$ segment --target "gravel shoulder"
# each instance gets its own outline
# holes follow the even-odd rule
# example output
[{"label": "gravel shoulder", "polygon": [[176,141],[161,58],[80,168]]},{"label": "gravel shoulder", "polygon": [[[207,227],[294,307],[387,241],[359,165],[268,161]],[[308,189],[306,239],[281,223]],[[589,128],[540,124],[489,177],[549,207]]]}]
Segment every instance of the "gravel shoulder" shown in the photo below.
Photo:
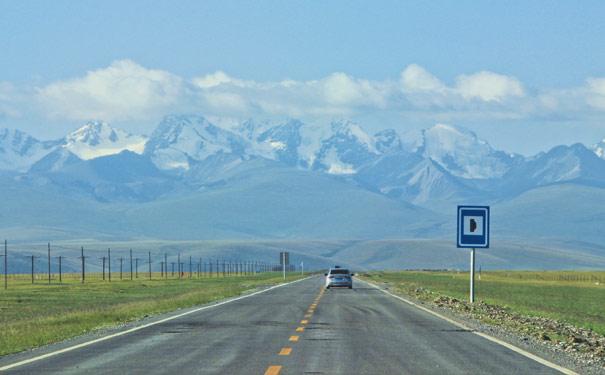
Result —
[{"label": "gravel shoulder", "polygon": [[432,292],[423,288],[405,289],[389,283],[380,283],[364,278],[360,275],[362,279],[418,305],[430,310],[470,328],[474,331],[481,332],[501,340],[542,358],[581,374],[592,375],[605,375],[605,337],[578,327],[569,326],[553,319],[522,315],[510,312],[505,308],[489,305],[480,300],[472,304],[466,301],[461,301],[451,297]]}]

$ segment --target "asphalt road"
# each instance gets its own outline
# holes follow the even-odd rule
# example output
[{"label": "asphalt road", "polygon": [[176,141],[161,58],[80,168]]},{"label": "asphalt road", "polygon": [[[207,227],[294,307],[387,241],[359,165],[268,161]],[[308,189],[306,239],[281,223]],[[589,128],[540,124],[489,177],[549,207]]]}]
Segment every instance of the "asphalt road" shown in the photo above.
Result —
[{"label": "asphalt road", "polygon": [[[337,289],[323,290],[324,277],[314,277],[238,300],[203,310],[100,342],[0,372],[4,374],[187,374],[467,374],[560,374],[552,369],[392,297],[356,279],[354,289]],[[0,368],[8,364],[5,358],[0,360]],[[9,360],[14,361],[26,358],[18,356]]]}]

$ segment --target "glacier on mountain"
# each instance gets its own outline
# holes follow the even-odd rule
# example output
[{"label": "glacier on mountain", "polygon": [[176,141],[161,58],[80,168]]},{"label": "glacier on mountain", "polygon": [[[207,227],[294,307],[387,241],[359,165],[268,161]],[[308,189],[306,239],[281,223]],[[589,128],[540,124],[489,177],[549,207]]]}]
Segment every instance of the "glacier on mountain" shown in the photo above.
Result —
[{"label": "glacier on mountain", "polygon": [[117,154],[125,150],[131,151],[139,154],[143,153],[147,138],[143,136],[130,134],[110,126],[106,122],[94,121],[88,123],[84,126],[68,135],[62,140],[62,147],[68,150],[79,157],[84,160],[88,160],[103,156]]}]

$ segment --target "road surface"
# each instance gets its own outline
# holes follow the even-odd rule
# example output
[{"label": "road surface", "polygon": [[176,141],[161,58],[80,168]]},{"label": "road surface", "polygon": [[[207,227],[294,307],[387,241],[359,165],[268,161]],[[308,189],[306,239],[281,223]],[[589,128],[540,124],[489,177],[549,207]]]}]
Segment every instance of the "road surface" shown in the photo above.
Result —
[{"label": "road surface", "polygon": [[[0,370],[0,374],[187,374],[475,374],[561,374],[555,370],[397,299],[357,279],[353,289],[324,289],[324,277],[314,277],[209,308],[76,349],[8,369]],[[0,360],[0,368],[10,364],[38,354],[34,352]]]}]

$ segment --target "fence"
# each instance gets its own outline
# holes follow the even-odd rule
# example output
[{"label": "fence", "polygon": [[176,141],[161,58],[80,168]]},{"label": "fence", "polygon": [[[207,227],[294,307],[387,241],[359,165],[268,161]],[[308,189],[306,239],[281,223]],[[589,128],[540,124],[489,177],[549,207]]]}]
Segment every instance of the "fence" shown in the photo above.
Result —
[{"label": "fence", "polygon": [[602,284],[605,279],[605,272],[599,271],[543,271],[539,272],[523,271],[516,272],[496,271],[484,271],[483,274],[487,276],[517,280],[543,281],[558,282],[570,282],[597,283]]},{"label": "fence", "polygon": [[[31,280],[31,283],[47,283],[60,282],[64,279],[79,279],[84,284],[87,279],[94,279],[106,281],[130,279],[161,279],[212,278],[253,275],[258,273],[273,272],[282,270],[282,266],[277,263],[258,261],[194,257],[190,255],[182,258],[180,253],[170,254],[168,252],[135,250],[89,249],[78,247],[53,246],[49,243],[43,245],[35,244],[23,244],[15,245],[18,255],[14,255],[13,246],[11,246],[11,257],[20,257],[29,263],[30,273],[16,272],[10,273],[9,262],[8,241],[5,239],[3,252],[0,257],[4,258],[4,288],[8,289],[8,280]],[[74,272],[74,265],[70,266],[71,271],[64,273],[65,259],[71,260],[78,259],[78,272]],[[294,271],[294,266],[288,264],[286,271]],[[100,271],[91,272],[86,269],[92,267]],[[41,266],[45,270],[40,272]]]}]

